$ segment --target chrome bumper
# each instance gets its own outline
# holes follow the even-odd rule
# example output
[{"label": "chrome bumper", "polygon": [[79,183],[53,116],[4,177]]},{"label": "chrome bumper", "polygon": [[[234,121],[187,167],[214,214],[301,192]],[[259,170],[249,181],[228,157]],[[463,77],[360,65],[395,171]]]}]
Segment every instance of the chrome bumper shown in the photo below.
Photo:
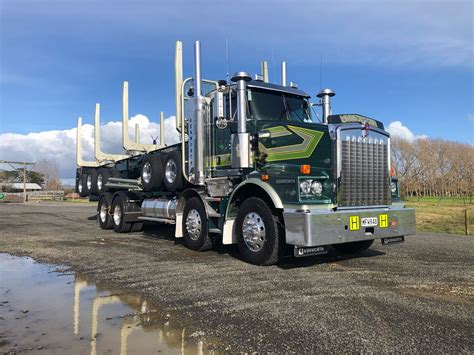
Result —
[{"label": "chrome bumper", "polygon": [[[393,206],[389,208],[361,209],[356,209],[333,211],[306,211],[284,210],[283,214],[284,218],[286,234],[286,243],[292,245],[308,247],[311,246],[319,246],[359,241],[401,236],[411,235],[416,233],[415,224],[415,210],[411,208],[404,208],[401,206]],[[378,217],[378,225],[373,227],[363,227],[360,222],[363,217]],[[359,228],[356,230],[350,230],[350,221],[353,216],[359,216]],[[380,227],[380,215],[388,215],[388,227]]]}]

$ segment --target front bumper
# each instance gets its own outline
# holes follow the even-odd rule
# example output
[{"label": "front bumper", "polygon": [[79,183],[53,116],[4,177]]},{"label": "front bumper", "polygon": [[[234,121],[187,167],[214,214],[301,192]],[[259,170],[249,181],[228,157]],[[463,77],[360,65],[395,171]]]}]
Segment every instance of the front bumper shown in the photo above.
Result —
[{"label": "front bumper", "polygon": [[[326,210],[322,211],[306,211],[284,210],[283,214],[284,218],[287,244],[305,247],[327,245],[359,241],[393,237],[411,235],[416,233],[415,224],[415,210],[411,208],[405,208],[402,206],[392,206],[388,208],[358,209],[331,211]],[[371,227],[364,227],[360,221],[366,217],[377,217],[378,221],[378,225]],[[350,224],[354,219],[356,215],[359,221],[358,230],[354,224],[351,231]],[[382,227],[380,221],[382,218],[387,227]],[[387,217],[388,221],[385,223]]]}]

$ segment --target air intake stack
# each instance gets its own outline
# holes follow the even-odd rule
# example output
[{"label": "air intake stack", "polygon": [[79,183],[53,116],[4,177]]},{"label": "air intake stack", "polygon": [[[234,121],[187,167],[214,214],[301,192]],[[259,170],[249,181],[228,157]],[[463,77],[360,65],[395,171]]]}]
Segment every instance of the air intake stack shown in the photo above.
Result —
[{"label": "air intake stack", "polygon": [[230,79],[237,84],[237,119],[238,133],[232,134],[232,155],[231,159],[233,168],[249,168],[251,160],[250,157],[250,138],[247,132],[246,121],[247,123],[247,82],[251,80],[251,76],[246,72],[238,72]]}]

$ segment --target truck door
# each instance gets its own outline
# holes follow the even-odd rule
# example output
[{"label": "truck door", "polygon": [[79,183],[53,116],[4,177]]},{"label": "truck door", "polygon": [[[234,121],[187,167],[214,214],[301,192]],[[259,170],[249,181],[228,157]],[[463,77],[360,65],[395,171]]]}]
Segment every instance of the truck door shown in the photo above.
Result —
[{"label": "truck door", "polygon": [[223,94],[223,106],[221,110],[217,109],[219,105],[217,95],[211,100],[211,109],[212,115],[211,122],[212,126],[211,131],[212,136],[211,151],[211,166],[212,170],[227,169],[231,167],[231,126],[234,122],[232,118],[236,117],[236,98],[234,91],[231,98],[232,102],[229,102],[229,94],[227,93]]}]

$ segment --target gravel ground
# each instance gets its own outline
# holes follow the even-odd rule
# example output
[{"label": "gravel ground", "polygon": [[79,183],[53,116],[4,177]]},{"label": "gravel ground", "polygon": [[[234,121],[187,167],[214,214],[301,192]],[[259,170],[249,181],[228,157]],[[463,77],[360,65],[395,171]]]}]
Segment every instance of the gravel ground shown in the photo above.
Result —
[{"label": "gravel ground", "polygon": [[16,255],[29,255],[38,261],[65,264],[95,280],[134,294],[143,295],[164,309],[188,320],[207,337],[220,339],[222,350],[267,352],[356,351],[391,352],[447,352],[474,351],[474,237],[451,235],[420,235],[408,237],[406,243],[384,247],[378,241],[366,252],[350,258],[341,257],[332,251],[326,256],[286,261],[279,266],[259,267],[246,264],[235,257],[233,248],[221,246],[204,253],[197,253],[186,249],[172,238],[173,231],[169,226],[147,225],[144,232],[124,235],[101,230],[95,222],[95,205],[61,203],[25,204],[0,205],[0,251]]}]

